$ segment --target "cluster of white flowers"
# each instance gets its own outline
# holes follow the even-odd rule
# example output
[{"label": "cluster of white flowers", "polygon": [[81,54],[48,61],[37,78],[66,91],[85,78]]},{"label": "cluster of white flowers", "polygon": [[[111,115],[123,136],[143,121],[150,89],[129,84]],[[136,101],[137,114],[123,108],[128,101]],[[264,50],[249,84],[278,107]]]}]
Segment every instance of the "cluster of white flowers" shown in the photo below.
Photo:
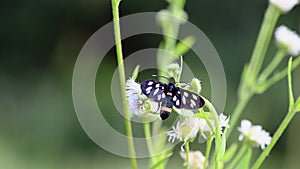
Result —
[{"label": "cluster of white flowers", "polygon": [[252,123],[248,120],[242,120],[241,123],[241,127],[238,128],[238,129],[241,133],[239,137],[239,139],[240,141],[244,139],[245,138],[248,142],[250,145],[258,147],[259,146],[262,148],[260,149],[265,149],[265,146],[270,144],[271,138],[269,133],[262,129],[262,126],[258,125],[252,125]]},{"label": "cluster of white flowers", "polygon": [[147,104],[143,99],[141,99],[141,92],[140,84],[137,83],[131,78],[127,80],[126,85],[126,93],[129,109],[133,114],[138,115],[142,114],[144,112],[144,108],[146,108]]},{"label": "cluster of white flowers", "polygon": [[285,26],[282,25],[277,28],[275,32],[275,37],[278,44],[283,47],[287,49],[288,53],[289,53],[294,56],[295,56],[299,55],[300,51],[300,37],[298,36],[296,32],[292,31]]},{"label": "cluster of white flowers", "polygon": [[[172,130],[171,130],[167,132],[169,142],[174,142],[176,139],[185,143],[190,140],[193,140],[197,135],[200,131],[201,136],[202,136],[206,139],[211,136],[213,135],[214,131],[216,128],[214,120],[209,120],[210,126],[208,123],[205,119],[193,117],[187,119],[182,122],[177,122],[176,126],[172,126]],[[225,127],[229,127],[228,122],[229,122],[229,118],[223,114],[220,114],[219,119],[219,124],[221,128]]]},{"label": "cluster of white flowers", "polygon": [[270,3],[279,9],[284,13],[289,12],[293,7],[299,3],[299,1],[297,0],[269,0]]},{"label": "cluster of white flowers", "polygon": [[185,165],[188,163],[189,163],[190,167],[194,169],[202,169],[204,168],[205,160],[206,159],[204,155],[199,151],[190,151],[189,154],[189,160],[187,163],[186,158],[186,153],[184,152],[180,152],[180,156],[185,160],[184,166]]}]

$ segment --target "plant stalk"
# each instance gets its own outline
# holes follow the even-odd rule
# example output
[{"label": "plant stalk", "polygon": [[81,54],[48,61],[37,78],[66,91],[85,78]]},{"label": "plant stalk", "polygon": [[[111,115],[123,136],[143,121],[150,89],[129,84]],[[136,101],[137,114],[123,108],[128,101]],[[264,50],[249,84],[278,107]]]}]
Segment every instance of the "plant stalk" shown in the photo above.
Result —
[{"label": "plant stalk", "polygon": [[117,59],[119,71],[120,85],[121,89],[121,93],[123,105],[125,120],[126,132],[128,140],[129,153],[131,158],[131,161],[132,169],[136,169],[138,168],[136,159],[134,158],[136,157],[133,139],[132,129],[131,124],[127,101],[126,98],[125,80],[126,82],[125,74],[125,70],[123,60],[122,48],[121,39],[120,29],[119,16],[119,5],[121,0],[112,0],[112,9],[113,15],[114,31],[116,46]]}]

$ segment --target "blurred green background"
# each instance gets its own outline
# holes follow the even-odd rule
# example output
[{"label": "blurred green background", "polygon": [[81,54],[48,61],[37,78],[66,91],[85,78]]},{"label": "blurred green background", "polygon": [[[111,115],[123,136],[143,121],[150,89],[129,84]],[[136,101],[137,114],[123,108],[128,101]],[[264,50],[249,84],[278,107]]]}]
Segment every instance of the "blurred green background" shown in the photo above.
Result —
[{"label": "blurred green background", "polygon": [[[99,147],[85,134],[78,121],[73,107],[71,90],[72,82],[72,73],[75,62],[81,48],[87,39],[96,31],[112,19],[110,1],[98,0],[54,0],[50,1],[44,0],[17,0],[13,1],[3,0],[0,4],[0,37],[1,41],[0,52],[0,169],[59,169],[130,168],[130,163],[128,159],[110,154]],[[226,72],[227,80],[227,102],[224,114],[230,115],[236,101],[236,91],[243,66],[249,60],[263,15],[267,5],[267,0],[254,0],[206,1],[188,0],[185,9],[189,15],[189,20],[196,25],[208,36],[220,55]],[[286,80],[282,80],[263,95],[255,96],[247,107],[243,117],[249,119],[256,124],[262,124],[270,133],[274,133],[287,111],[287,89]],[[298,168],[300,161],[300,136],[298,132],[300,116],[296,115],[292,122],[262,167],[275,169],[286,168]],[[103,105],[102,112],[112,112],[112,103],[110,91],[110,80],[116,65],[113,48],[103,62],[96,81],[99,104]],[[120,12],[121,16],[139,12],[159,11],[168,5],[164,0],[149,1],[133,0],[122,0]],[[142,49],[150,47],[157,47],[163,37],[156,35],[147,35],[128,38],[123,42],[125,56]],[[300,7],[297,7],[288,14],[281,17],[278,24],[285,24],[300,33]],[[113,127],[123,132],[124,126],[121,116],[106,113],[105,117]],[[179,147],[176,147],[175,153],[168,164],[168,168],[181,168],[183,162],[178,155]],[[294,88],[296,96],[300,96],[300,68],[294,72]],[[190,52],[185,57],[188,64],[195,68],[193,57],[194,53]],[[273,41],[266,61],[271,59],[276,49]],[[139,161],[141,168],[146,168],[147,158]],[[204,91],[210,87],[205,83],[206,78],[202,78]],[[231,141],[238,139],[236,134]],[[282,65],[283,68],[287,62],[287,58]],[[261,151],[257,148],[255,156]]]}]

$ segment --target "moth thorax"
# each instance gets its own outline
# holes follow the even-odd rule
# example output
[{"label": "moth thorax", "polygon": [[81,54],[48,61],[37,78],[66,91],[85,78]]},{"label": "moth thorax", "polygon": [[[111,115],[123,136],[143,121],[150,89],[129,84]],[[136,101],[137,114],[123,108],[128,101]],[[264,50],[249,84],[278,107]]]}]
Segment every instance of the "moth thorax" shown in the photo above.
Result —
[{"label": "moth thorax", "polygon": [[173,83],[169,83],[168,86],[168,91],[173,92],[174,89],[175,91],[175,87]]}]

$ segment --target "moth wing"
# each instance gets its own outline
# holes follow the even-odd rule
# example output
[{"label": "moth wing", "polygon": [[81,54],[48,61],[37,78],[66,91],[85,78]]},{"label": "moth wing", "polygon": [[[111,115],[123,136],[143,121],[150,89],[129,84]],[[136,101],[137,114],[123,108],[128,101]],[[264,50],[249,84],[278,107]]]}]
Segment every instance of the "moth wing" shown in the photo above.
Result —
[{"label": "moth wing", "polygon": [[167,84],[162,83],[155,80],[147,80],[141,83],[141,89],[144,94],[148,97],[152,99],[153,101],[158,102],[163,102],[165,100],[166,96],[165,90],[167,86],[166,86]]},{"label": "moth wing", "polygon": [[190,110],[194,109],[198,109],[204,106],[205,102],[202,97],[195,93],[179,88],[172,100],[176,108],[182,108]]}]

